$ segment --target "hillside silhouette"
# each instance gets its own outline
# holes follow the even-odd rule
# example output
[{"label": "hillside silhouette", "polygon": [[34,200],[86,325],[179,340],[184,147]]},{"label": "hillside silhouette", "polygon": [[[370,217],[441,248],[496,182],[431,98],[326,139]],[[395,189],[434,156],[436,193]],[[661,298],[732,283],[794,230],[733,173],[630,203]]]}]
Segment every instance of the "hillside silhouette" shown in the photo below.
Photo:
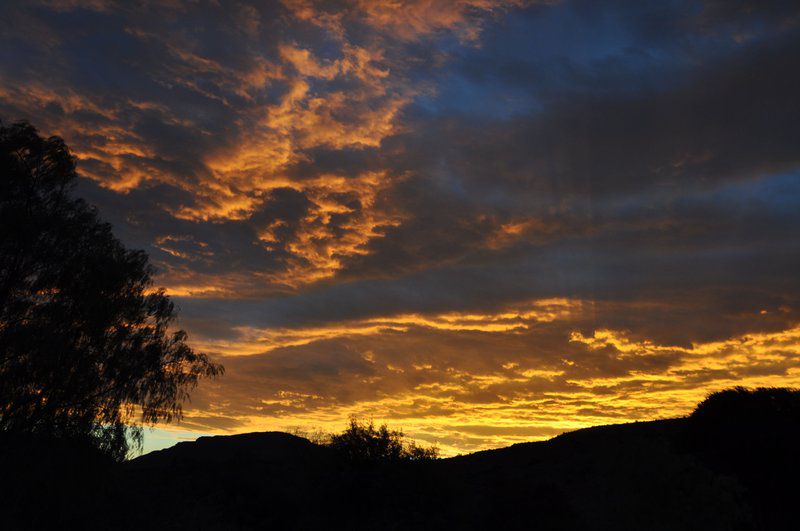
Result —
[{"label": "hillside silhouette", "polygon": [[27,441],[15,446],[5,439],[1,465],[8,473],[3,483],[4,514],[20,528],[136,529],[156,526],[162,529],[506,529],[767,530],[794,529],[798,458],[795,446],[800,425],[800,392],[783,389],[736,389],[710,395],[690,417],[583,429],[550,439],[445,459],[352,459],[332,445],[320,445],[292,434],[273,432],[204,437],[118,464],[91,450]]}]

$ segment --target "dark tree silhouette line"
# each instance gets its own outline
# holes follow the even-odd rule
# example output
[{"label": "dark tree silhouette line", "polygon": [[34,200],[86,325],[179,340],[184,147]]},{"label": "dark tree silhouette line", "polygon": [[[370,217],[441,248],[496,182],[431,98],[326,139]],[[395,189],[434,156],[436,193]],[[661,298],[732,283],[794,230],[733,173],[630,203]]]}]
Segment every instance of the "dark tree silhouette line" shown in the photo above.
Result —
[{"label": "dark tree silhouette line", "polygon": [[127,249],[113,234],[111,226],[100,219],[95,208],[73,195],[76,178],[76,160],[60,137],[42,138],[33,126],[23,122],[0,127],[0,434],[23,434],[41,437],[86,441],[121,461],[131,445],[141,444],[141,426],[179,418],[188,395],[201,378],[219,375],[224,369],[187,345],[185,331],[173,330],[176,308],[164,291],[153,287],[153,270],[144,251]]},{"label": "dark tree silhouette line", "polygon": [[333,449],[349,461],[354,462],[372,463],[377,462],[421,461],[437,459],[438,455],[438,448],[434,446],[426,447],[405,439],[404,433],[400,430],[391,429],[385,424],[376,427],[373,421],[365,421],[355,417],[351,417],[347,427],[343,432],[323,437],[320,443]]}]

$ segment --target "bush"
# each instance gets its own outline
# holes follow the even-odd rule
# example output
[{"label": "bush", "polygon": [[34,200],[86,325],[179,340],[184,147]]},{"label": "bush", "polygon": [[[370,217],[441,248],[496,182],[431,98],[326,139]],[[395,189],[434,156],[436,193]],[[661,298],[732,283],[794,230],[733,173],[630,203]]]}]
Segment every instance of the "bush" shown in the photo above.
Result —
[{"label": "bush", "polygon": [[372,421],[366,422],[352,416],[347,429],[339,434],[331,435],[326,445],[345,456],[348,460],[356,462],[380,462],[421,461],[432,460],[438,458],[438,449],[434,447],[422,447],[413,442],[404,441],[403,431],[391,430],[384,424],[377,428]]},{"label": "bush", "polygon": [[796,503],[797,478],[800,473],[800,456],[796,450],[800,439],[800,391],[786,388],[760,388],[752,390],[738,387],[712,394],[698,406],[688,419],[685,443],[712,469],[738,479],[746,489],[760,528],[773,530],[796,529],[793,507]]},{"label": "bush", "polygon": [[753,390],[738,387],[712,394],[699,404],[689,418],[689,434],[695,446],[712,454],[715,459],[731,464],[759,458],[764,459],[789,453],[796,447],[800,433],[800,391],[786,388],[758,388]]}]

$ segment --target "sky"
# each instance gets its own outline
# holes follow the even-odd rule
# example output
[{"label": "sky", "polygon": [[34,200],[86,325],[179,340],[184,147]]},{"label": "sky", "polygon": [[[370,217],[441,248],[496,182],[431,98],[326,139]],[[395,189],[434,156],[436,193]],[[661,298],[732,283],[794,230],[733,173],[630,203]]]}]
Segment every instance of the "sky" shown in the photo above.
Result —
[{"label": "sky", "polygon": [[61,135],[78,158],[79,194],[95,205],[127,246],[146,250],[158,271],[155,281],[173,297],[192,346],[226,365],[225,376],[197,387],[181,423],[146,433],[146,450],[207,434],[275,430],[342,430],[350,414],[387,423],[449,455],[544,438],[581,427],[685,415],[710,392],[733,386],[800,386],[800,4],[794,1],[719,0],[671,1],[329,0],[236,1],[220,0],[5,0],[0,9],[0,118],[6,123],[25,118],[46,135]]}]

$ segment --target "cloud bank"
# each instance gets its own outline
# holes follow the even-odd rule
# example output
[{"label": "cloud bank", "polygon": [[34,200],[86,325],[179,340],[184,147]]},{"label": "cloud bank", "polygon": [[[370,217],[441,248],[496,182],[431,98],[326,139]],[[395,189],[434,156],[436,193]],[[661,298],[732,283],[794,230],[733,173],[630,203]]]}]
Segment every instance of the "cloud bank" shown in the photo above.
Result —
[{"label": "cloud bank", "polygon": [[542,437],[580,426],[682,414],[707,392],[734,384],[797,385],[800,246],[800,102],[800,10],[790,2],[556,2],[473,0],[206,2],[11,1],[0,7],[5,24],[0,35],[0,118],[30,120],[46,134],[62,135],[80,160],[81,190],[128,245],[146,249],[161,273],[157,279],[177,300],[194,345],[214,355],[229,367],[226,378],[197,391],[185,427],[201,431],[237,431],[296,425],[338,427],[350,412],[386,419],[452,453]]}]

